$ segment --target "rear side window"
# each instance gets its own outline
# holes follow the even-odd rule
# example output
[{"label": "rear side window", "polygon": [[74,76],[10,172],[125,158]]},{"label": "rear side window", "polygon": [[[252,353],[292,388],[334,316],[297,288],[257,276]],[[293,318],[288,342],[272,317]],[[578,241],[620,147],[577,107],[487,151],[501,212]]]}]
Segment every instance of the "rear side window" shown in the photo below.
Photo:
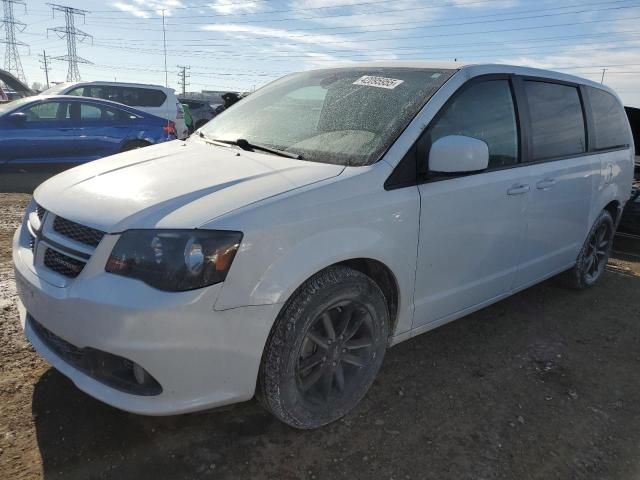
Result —
[{"label": "rear side window", "polygon": [[532,141],[532,159],[535,161],[579,154],[586,152],[586,142],[585,125],[579,93],[577,87],[537,81],[525,81],[524,85],[531,122],[530,133]]},{"label": "rear side window", "polygon": [[[84,96],[109,100],[135,107],[161,107],[165,102],[167,97],[163,91],[155,89],[145,88],[103,85],[99,86],[94,85],[84,87]],[[73,94],[73,91],[68,94]]]},{"label": "rear side window", "polygon": [[121,98],[119,102],[129,106],[146,107],[159,107],[163,105],[166,99],[165,93],[159,90],[141,88],[121,87],[117,87],[120,91]]},{"label": "rear side window", "polygon": [[515,164],[518,160],[518,139],[516,117],[510,85],[507,80],[489,80],[469,86],[459,94],[446,106],[443,112],[430,129],[430,143],[449,135],[463,135],[479,139],[487,143],[489,150],[489,168],[498,168]]},{"label": "rear side window", "polygon": [[86,104],[80,104],[80,120],[101,120],[102,116],[102,110],[98,107],[94,105]]},{"label": "rear side window", "polygon": [[591,87],[587,87],[589,100],[593,117],[594,134],[593,143],[593,148],[597,150],[607,149],[625,146],[631,142],[628,133],[627,118],[622,106],[616,98],[606,91]]}]

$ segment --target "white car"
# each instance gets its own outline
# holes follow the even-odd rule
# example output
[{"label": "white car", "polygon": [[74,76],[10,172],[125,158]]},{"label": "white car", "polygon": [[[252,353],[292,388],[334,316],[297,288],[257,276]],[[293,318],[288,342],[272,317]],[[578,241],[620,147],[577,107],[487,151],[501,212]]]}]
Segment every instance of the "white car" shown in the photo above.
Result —
[{"label": "white car", "polygon": [[94,81],[96,82],[84,82],[62,83],[54,86],[42,93],[42,95],[71,95],[105,99],[124,104],[142,111],[174,122],[176,131],[176,138],[185,139],[189,134],[185,121],[183,108],[176,96],[173,89],[156,85],[130,83]]},{"label": "white car", "polygon": [[35,349],[82,390],[120,409],[152,416],[201,410],[257,397],[279,419],[297,428],[314,428],[336,420],[354,408],[373,383],[387,348],[486,306],[561,272],[571,287],[588,288],[602,276],[618,219],[631,189],[634,154],[629,126],[618,98],[609,88],[571,75],[512,66],[415,63],[367,64],[292,74],[257,91],[211,121],[185,142],[172,142],[95,161],[60,174],[39,186],[14,241],[13,258],[25,332]]}]

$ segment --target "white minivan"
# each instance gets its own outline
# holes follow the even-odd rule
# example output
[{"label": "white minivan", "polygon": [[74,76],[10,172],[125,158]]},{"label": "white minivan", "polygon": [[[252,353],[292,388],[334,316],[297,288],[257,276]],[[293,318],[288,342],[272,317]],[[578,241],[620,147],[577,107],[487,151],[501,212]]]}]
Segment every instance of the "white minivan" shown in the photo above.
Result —
[{"label": "white minivan", "polygon": [[124,410],[153,416],[194,411],[246,400],[255,396],[279,419],[297,428],[314,428],[336,420],[354,408],[373,383],[388,347],[500,300],[559,273],[574,288],[590,287],[602,276],[622,207],[630,195],[634,156],[631,133],[621,102],[609,88],[571,75],[514,66],[386,62],[295,73],[271,83],[219,115],[190,138],[109,157],[64,172],[39,186],[14,241],[13,257],[22,319],[27,337],[39,353],[86,393]]},{"label": "white minivan", "polygon": [[176,138],[185,139],[189,135],[185,120],[183,108],[177,98],[173,89],[156,85],[116,82],[93,81],[95,82],[84,82],[62,83],[54,86],[42,93],[44,95],[71,95],[105,99],[121,103],[145,112],[168,120],[174,123]]}]

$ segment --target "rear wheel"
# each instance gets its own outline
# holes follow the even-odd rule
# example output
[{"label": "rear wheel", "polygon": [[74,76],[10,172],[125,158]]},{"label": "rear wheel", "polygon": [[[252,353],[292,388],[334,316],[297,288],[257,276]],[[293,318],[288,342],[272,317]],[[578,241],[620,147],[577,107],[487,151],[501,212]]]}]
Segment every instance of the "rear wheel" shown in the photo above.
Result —
[{"label": "rear wheel", "polygon": [[141,148],[143,148],[150,145],[150,143],[145,141],[139,140],[134,140],[136,141],[131,141],[126,143],[123,147],[121,151],[122,152],[124,152]]},{"label": "rear wheel", "polygon": [[607,264],[612,246],[615,230],[613,218],[608,211],[603,210],[596,220],[578,256],[575,266],[564,274],[564,283],[571,288],[580,289],[584,289],[596,284],[601,277]]},{"label": "rear wheel", "polygon": [[388,313],[385,297],[375,282],[367,276],[350,268],[338,266],[329,268],[317,274],[300,287],[283,309],[267,342],[259,377],[258,395],[263,405],[282,421],[294,427],[304,429],[316,428],[339,419],[355,407],[371,386],[383,361],[388,335]]}]

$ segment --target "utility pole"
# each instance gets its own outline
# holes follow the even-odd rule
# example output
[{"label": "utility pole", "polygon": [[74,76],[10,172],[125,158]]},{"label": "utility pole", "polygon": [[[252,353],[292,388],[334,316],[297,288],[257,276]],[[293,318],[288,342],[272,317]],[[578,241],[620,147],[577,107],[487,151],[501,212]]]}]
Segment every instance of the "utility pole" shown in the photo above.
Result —
[{"label": "utility pole", "polygon": [[54,17],[56,11],[64,13],[65,17],[65,26],[61,27],[49,28],[47,31],[51,30],[57,34],[60,39],[66,38],[68,55],[54,57],[55,60],[62,60],[68,62],[68,71],[66,81],[71,82],[81,80],[78,63],[90,64],[93,63],[77,55],[76,43],[85,41],[88,38],[94,39],[92,36],[80,30],[75,27],[75,15],[81,16],[85,19],[86,14],[91,12],[70,7],[49,3],[52,9]]},{"label": "utility pole", "polygon": [[179,79],[178,83],[182,88],[182,96],[184,97],[186,93],[186,87],[190,84],[188,83],[187,82],[187,78],[191,75],[187,74],[187,70],[190,70],[191,66],[185,66],[179,65],[177,66],[180,70],[179,75]]},{"label": "utility pole", "polygon": [[41,65],[41,69],[45,71],[47,89],[50,88],[49,79],[49,74],[50,68],[45,50],[43,48],[43,54],[39,56],[41,56],[42,57],[40,61]]},{"label": "utility pole", "polygon": [[605,68],[603,68],[602,71],[601,84],[603,84],[605,73],[607,69]]},{"label": "utility pole", "polygon": [[27,84],[23,69],[18,49],[19,46],[28,46],[27,44],[16,39],[16,31],[23,32],[26,27],[25,23],[15,20],[13,7],[16,5],[24,6],[26,12],[26,5],[24,0],[2,0],[4,17],[0,23],[0,29],[5,28],[5,39],[0,41],[0,43],[6,43],[4,69],[16,75],[17,78]]},{"label": "utility pole", "polygon": [[165,9],[162,9],[162,18],[163,40],[164,59],[165,79],[165,87],[169,88],[168,87],[168,78],[167,55],[166,36],[165,13]]}]

